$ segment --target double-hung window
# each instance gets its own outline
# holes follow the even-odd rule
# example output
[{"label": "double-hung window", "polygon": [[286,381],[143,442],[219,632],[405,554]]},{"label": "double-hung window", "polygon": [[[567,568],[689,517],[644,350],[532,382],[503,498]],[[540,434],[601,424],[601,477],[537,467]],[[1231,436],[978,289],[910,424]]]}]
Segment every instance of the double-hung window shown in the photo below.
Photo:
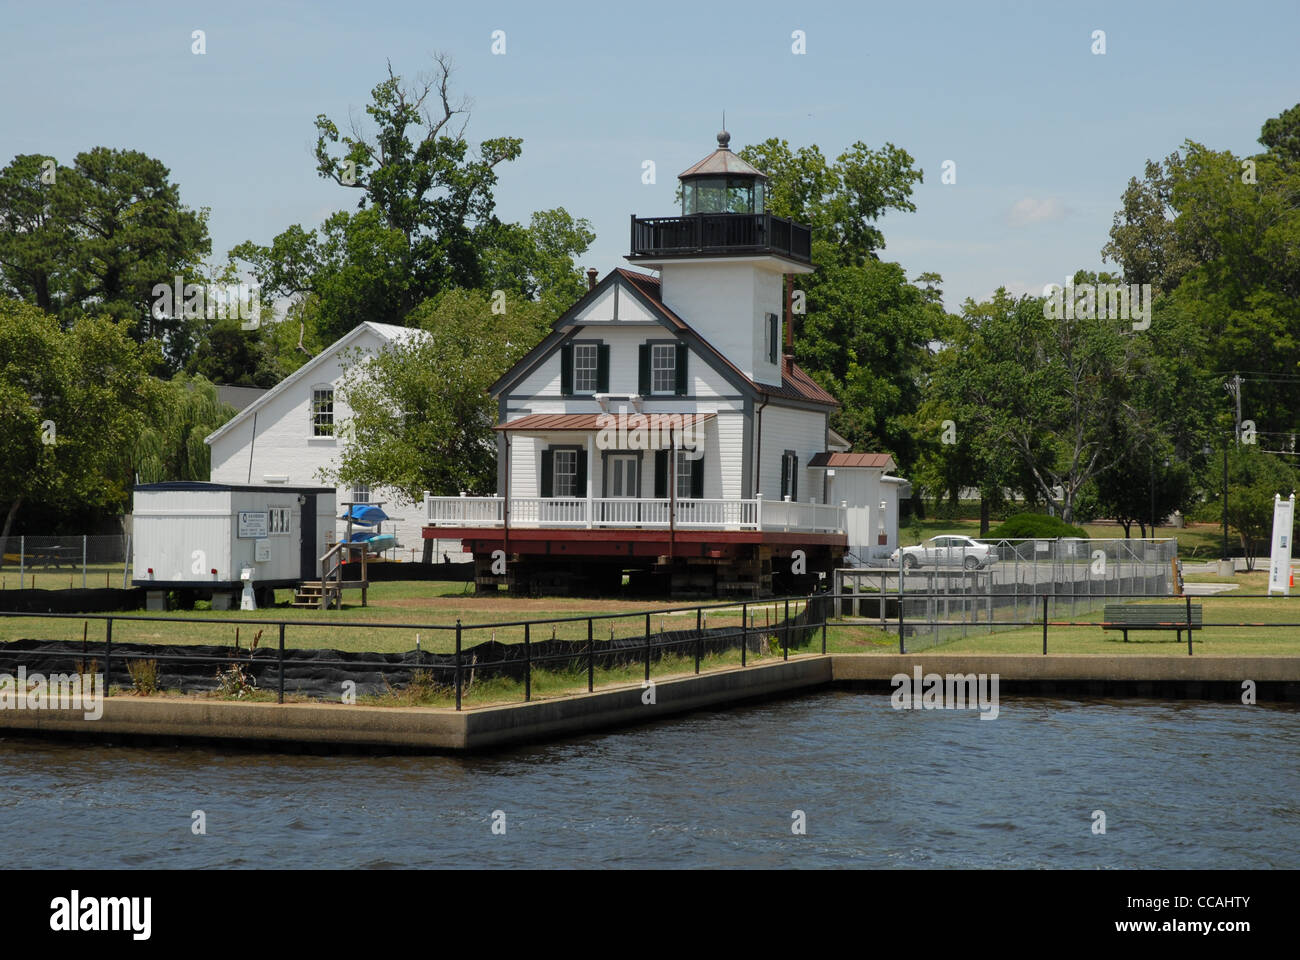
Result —
[{"label": "double-hung window", "polygon": [[556,449],[553,454],[553,496],[560,497],[570,497],[577,496],[577,481],[578,451],[570,449]]},{"label": "double-hung window", "polygon": [[333,404],[334,394],[333,387],[314,387],[312,393],[310,415],[311,436],[316,437],[333,437],[335,433]]},{"label": "double-hung window", "polygon": [[677,345],[670,344],[653,344],[651,348],[652,376],[651,393],[656,394],[675,394],[677,387]]},{"label": "double-hung window", "polygon": [[573,353],[573,392],[577,394],[597,392],[599,375],[599,354],[598,345],[593,343],[574,344]]}]

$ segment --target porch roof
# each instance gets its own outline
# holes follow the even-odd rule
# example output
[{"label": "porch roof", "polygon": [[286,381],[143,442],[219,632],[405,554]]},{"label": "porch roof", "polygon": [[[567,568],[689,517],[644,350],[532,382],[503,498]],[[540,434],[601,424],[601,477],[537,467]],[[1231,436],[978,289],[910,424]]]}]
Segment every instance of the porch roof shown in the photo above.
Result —
[{"label": "porch roof", "polygon": [[891,469],[895,467],[894,462],[889,454],[877,453],[820,452],[812,457],[808,463],[808,468],[850,468]]},{"label": "porch roof", "polygon": [[632,413],[623,414],[599,413],[564,414],[533,414],[497,425],[494,430],[513,432],[550,432],[571,431],[592,432],[617,426],[619,415],[629,420],[628,428],[632,429],[636,425],[630,422],[633,417],[644,416],[646,429],[661,429],[665,418],[675,418],[674,424],[679,421],[683,429],[715,418],[716,413]]}]

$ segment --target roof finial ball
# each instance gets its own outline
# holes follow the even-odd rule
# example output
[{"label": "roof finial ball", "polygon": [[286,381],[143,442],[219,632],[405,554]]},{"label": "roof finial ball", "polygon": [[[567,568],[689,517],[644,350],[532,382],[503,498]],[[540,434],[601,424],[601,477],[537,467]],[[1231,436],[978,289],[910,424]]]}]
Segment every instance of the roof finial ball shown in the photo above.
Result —
[{"label": "roof finial ball", "polygon": [[729,149],[730,134],[724,129],[717,134],[718,149],[726,150]]}]

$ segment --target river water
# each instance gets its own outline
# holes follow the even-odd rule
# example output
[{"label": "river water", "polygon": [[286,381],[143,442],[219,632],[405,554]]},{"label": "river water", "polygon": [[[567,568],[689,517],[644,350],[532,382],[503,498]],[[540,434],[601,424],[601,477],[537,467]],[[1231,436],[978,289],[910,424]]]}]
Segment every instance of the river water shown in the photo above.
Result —
[{"label": "river water", "polygon": [[[1300,867],[1300,711],[1288,706],[1132,700],[1090,701],[1003,697],[997,720],[962,711],[894,711],[886,695],[831,691],[775,703],[690,715],[656,724],[479,757],[308,756],[0,740],[0,839],[8,865],[32,867],[304,868],[467,867],[958,867],[1211,868]],[[1093,812],[1104,811],[1106,833],[1093,833]],[[207,834],[195,835],[193,813],[202,810]],[[803,811],[806,834],[793,833],[794,811]]]}]

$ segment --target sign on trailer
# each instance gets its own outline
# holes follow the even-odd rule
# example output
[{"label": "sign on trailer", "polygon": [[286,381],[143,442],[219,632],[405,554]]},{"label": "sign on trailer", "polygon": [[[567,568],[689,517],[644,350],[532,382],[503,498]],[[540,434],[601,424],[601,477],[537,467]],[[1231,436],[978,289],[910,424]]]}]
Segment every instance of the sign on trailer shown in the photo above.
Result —
[{"label": "sign on trailer", "polygon": [[264,511],[238,511],[238,539],[260,539],[268,536],[268,513]]}]

